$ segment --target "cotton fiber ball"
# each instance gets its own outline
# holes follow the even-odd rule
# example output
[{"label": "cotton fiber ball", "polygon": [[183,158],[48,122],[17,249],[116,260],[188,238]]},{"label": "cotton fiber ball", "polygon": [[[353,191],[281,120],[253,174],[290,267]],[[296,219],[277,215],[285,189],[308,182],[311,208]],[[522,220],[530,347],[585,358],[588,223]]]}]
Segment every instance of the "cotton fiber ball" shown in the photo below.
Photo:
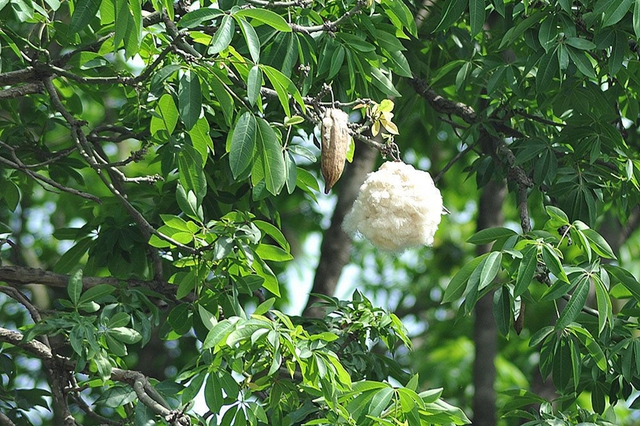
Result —
[{"label": "cotton fiber ball", "polygon": [[440,222],[443,209],[442,197],[428,172],[417,170],[412,166],[401,162],[386,162],[375,172],[370,173],[360,188],[358,196],[350,212],[346,215],[343,225],[344,230],[351,235],[360,234],[370,241],[377,248],[388,251],[400,251],[407,248],[433,244],[434,235]]}]

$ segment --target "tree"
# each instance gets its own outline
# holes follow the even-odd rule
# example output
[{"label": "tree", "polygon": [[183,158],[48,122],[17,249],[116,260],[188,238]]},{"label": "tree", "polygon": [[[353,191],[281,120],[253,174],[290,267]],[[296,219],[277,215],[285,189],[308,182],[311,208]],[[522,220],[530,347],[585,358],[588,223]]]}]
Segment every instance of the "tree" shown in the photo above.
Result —
[{"label": "tree", "polygon": [[[0,80],[1,254],[0,401],[2,423],[109,424],[465,424],[471,416],[476,424],[515,424],[630,423],[622,403],[634,408],[640,377],[637,307],[640,294],[632,252],[638,220],[640,5],[637,1],[521,2],[454,0],[444,2],[259,0],[212,2],[0,0]],[[357,238],[353,244],[340,227],[368,173],[384,160],[400,160],[430,171],[452,215],[443,217],[434,244],[393,256]],[[292,264],[308,237],[322,231],[323,239],[311,297],[303,316],[286,315],[287,302],[300,296]],[[359,288],[348,301],[333,297],[343,267],[350,261],[363,269],[351,278]],[[328,229],[322,227],[322,199],[336,199]]]}]

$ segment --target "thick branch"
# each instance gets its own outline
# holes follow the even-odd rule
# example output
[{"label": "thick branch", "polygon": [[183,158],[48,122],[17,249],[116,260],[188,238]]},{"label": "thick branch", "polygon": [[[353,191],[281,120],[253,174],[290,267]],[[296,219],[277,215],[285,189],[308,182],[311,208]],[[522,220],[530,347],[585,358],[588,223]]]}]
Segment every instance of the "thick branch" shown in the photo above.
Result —
[{"label": "thick branch", "polygon": [[42,84],[35,82],[37,83],[29,83],[25,84],[15,87],[11,87],[6,89],[0,90],[0,99],[5,99],[21,97],[30,94],[43,93],[43,88]]},{"label": "thick branch", "polygon": [[[10,265],[2,265],[0,268],[0,281],[15,285],[40,284],[51,287],[62,288],[67,287],[70,276],[47,271],[41,269]],[[112,285],[118,287],[122,281],[133,287],[144,287],[156,289],[157,282],[134,279],[123,280],[111,277],[99,277],[83,276],[83,287],[87,289],[102,284]],[[162,282],[162,288],[172,288],[166,282]],[[166,291],[167,295],[174,292]]]},{"label": "thick branch", "polygon": [[[111,372],[111,380],[124,382],[132,386],[140,401],[166,420],[169,424],[177,426],[186,426],[190,424],[189,416],[177,410],[172,410],[150,383],[148,378],[140,372],[115,368]],[[74,364],[70,359],[53,355],[50,349],[40,342],[35,340],[25,342],[21,333],[0,327],[0,342],[6,342],[25,350],[43,361],[54,374],[61,375],[65,373],[72,374],[74,370]],[[73,424],[73,419],[66,409],[63,415],[65,423]],[[65,395],[58,395],[59,398]]]}]

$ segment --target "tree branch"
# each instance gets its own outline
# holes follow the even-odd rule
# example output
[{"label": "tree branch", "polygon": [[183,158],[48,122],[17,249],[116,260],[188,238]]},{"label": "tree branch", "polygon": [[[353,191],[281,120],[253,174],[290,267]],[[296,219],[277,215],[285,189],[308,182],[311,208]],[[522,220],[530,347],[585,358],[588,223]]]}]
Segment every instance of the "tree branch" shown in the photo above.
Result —
[{"label": "tree branch", "polygon": [[14,87],[10,87],[6,89],[0,90],[0,99],[6,99],[22,97],[30,94],[43,93],[43,88],[42,83],[36,82],[34,83],[30,83],[24,84],[20,86]]},{"label": "tree branch", "polygon": [[312,26],[303,26],[295,24],[289,24],[293,32],[300,32],[308,34],[319,32],[335,32],[342,23],[351,17],[355,15],[361,11],[364,4],[364,1],[358,1],[353,8],[352,8],[339,17],[336,21],[328,21],[320,25]]},{"label": "tree branch", "polygon": [[98,203],[102,201],[97,197],[91,194],[62,185],[51,179],[33,171],[18,158],[15,154],[15,150],[9,145],[1,141],[0,142],[0,146],[10,151],[13,157],[13,161],[0,156],[0,163],[4,164],[10,167],[21,171],[35,180],[40,181],[57,189]]},{"label": "tree branch", "polygon": [[[0,265],[0,281],[15,285],[21,286],[29,284],[40,284],[51,287],[58,288],[66,288],[71,276],[47,271],[41,269],[10,265]],[[157,291],[157,281],[148,281],[136,279],[131,279],[123,280],[111,277],[100,277],[82,276],[83,288],[86,289],[103,284],[119,287],[122,282],[126,283],[129,287],[146,287]],[[164,296],[171,297],[175,297],[175,291],[170,290],[172,287],[166,282],[160,282],[161,286],[161,292]]]},{"label": "tree branch", "polygon": [[[132,386],[141,403],[146,405],[172,425],[179,426],[191,425],[189,416],[178,410],[171,410],[169,406],[151,384],[146,376],[138,371],[124,370],[117,368],[113,368],[111,374],[111,380],[127,383]],[[49,348],[40,342],[35,340],[25,342],[21,333],[0,327],[0,342],[5,342],[21,348],[42,360],[53,371],[54,375],[73,374],[75,364],[68,358],[54,355]],[[62,416],[65,424],[75,424],[73,418],[67,408],[63,410]],[[62,389],[55,390],[52,385],[52,392],[54,392],[54,400],[64,397],[64,394],[59,394]]]},{"label": "tree branch", "polygon": [[[102,172],[102,169],[96,160],[89,145],[85,135],[82,129],[84,123],[78,120],[66,110],[60,99],[50,77],[44,78],[44,84],[48,94],[54,107],[63,117],[70,127],[72,137],[77,146],[80,153],[94,170],[101,180],[107,187],[121,202],[125,208],[139,227],[144,237],[148,240],[153,235],[168,242],[178,248],[190,254],[196,254],[198,250],[182,244],[163,234],[156,230],[128,200],[125,194],[113,185],[121,183],[114,177],[115,173],[110,176],[114,181],[110,181]],[[160,280],[161,272],[156,269],[156,278]],[[154,258],[154,268],[161,264]]]}]

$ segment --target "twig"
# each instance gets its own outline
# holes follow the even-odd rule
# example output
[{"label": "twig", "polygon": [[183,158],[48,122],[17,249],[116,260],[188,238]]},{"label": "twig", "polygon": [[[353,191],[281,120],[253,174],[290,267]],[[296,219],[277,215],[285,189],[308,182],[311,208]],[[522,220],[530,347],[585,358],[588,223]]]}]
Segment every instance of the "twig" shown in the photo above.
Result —
[{"label": "twig", "polygon": [[458,152],[447,164],[443,169],[439,171],[437,175],[433,179],[434,183],[438,183],[443,176],[457,161],[469,152],[476,146],[477,142],[473,142],[475,143],[468,144],[466,148]]},{"label": "twig", "polygon": [[279,1],[255,0],[248,0],[248,3],[258,6],[268,8],[283,8],[297,6],[303,8],[307,8],[312,4],[312,0],[301,0]]},{"label": "twig", "polygon": [[361,11],[364,4],[362,1],[358,1],[353,8],[352,8],[339,17],[336,21],[328,21],[320,25],[310,26],[305,26],[294,24],[289,24],[293,32],[299,32],[309,34],[319,32],[335,32],[342,23],[353,16]]},{"label": "twig", "polygon": [[[79,121],[69,113],[62,103],[59,97],[50,77],[44,78],[44,84],[54,107],[63,117],[67,122],[70,128],[73,139],[77,146],[80,153],[95,171],[100,179],[107,187],[121,202],[136,223],[147,240],[153,235],[191,254],[195,254],[199,252],[193,248],[180,243],[156,230],[128,200],[125,194],[120,190],[115,187],[113,182],[106,178],[103,173],[94,156],[90,155],[91,149],[82,128],[83,122]],[[161,263],[155,259],[154,264],[155,269],[162,265]],[[155,274],[158,279],[161,275],[161,271],[156,269]]]},{"label": "twig", "polygon": [[34,179],[45,183],[61,191],[69,193],[101,204],[101,200],[97,197],[91,194],[65,186],[51,179],[33,171],[18,158],[15,154],[13,147],[12,147],[5,143],[0,141],[0,146],[7,149],[12,153],[13,161],[12,161],[0,156],[0,162],[10,167],[21,171]]}]

